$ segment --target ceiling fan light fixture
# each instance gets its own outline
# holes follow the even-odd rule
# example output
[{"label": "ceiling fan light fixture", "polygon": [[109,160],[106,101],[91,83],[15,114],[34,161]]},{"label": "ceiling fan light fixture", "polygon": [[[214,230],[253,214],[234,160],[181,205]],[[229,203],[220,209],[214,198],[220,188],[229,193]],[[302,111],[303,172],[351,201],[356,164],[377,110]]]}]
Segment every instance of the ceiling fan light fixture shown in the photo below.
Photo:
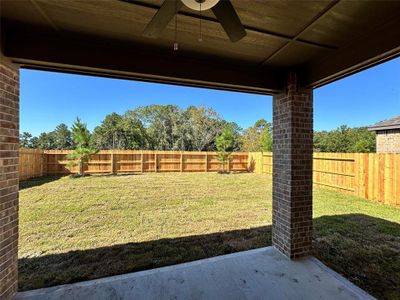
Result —
[{"label": "ceiling fan light fixture", "polygon": [[[246,31],[237,13],[230,0],[164,0],[162,4],[144,30],[143,35],[152,38],[156,38],[160,36],[169,23],[184,5],[196,11],[200,12],[199,22],[201,27],[202,15],[202,11],[211,9],[214,15],[228,36],[231,42],[237,42],[246,36]],[[201,40],[201,33],[200,38]]]},{"label": "ceiling fan light fixture", "polygon": [[215,6],[219,1],[220,0],[180,0],[182,1],[184,5],[193,10],[197,11],[201,11],[208,10]]}]

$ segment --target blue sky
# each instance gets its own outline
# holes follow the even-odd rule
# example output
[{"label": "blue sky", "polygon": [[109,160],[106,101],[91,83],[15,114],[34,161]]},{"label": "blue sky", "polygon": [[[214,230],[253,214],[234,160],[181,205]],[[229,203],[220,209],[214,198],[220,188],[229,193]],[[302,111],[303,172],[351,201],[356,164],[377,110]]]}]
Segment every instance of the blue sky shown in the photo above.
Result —
[{"label": "blue sky", "polygon": [[[91,130],[103,120],[106,115],[112,112],[123,113],[127,110],[140,106],[154,104],[175,104],[184,108],[190,105],[203,105],[213,107],[225,120],[237,122],[241,126],[245,128],[250,126],[257,120],[261,118],[272,120],[272,97],[240,93],[139,82],[124,80],[27,70],[21,70],[21,132],[26,131],[36,135],[44,131],[52,131],[59,123],[64,123],[70,126],[74,120],[78,116],[86,122]],[[400,114],[400,58],[399,58],[314,90],[314,130],[328,130],[336,128],[342,124],[350,126],[364,126]]]}]

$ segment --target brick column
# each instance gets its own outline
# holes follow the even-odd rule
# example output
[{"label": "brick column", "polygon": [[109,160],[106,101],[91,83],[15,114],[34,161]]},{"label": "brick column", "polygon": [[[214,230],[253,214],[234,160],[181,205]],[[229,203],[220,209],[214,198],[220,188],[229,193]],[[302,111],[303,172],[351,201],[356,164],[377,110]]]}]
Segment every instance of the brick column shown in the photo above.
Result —
[{"label": "brick column", "polygon": [[0,299],[10,299],[17,290],[17,265],[18,231],[18,163],[19,131],[19,74],[18,67],[12,64],[4,57],[0,54]]},{"label": "brick column", "polygon": [[298,89],[297,85],[296,74],[291,73],[288,79],[286,91],[281,94],[274,96],[273,101],[273,203],[272,244],[281,252],[292,259],[310,255],[312,244],[312,166],[313,144],[313,102],[312,91]]}]

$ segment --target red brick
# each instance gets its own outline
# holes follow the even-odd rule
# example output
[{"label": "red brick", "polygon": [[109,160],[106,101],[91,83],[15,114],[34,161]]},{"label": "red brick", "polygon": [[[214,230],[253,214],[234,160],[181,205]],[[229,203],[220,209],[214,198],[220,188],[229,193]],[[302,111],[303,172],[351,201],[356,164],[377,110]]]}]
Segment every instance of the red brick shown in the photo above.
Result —
[{"label": "red brick", "polygon": [[272,243],[277,249],[290,258],[294,259],[309,255],[311,251],[312,227],[312,170],[313,138],[313,99],[311,90],[299,90],[296,83],[296,77],[292,72],[288,79],[287,90],[283,93],[274,96],[273,104],[273,220]]},{"label": "red brick", "polygon": [[9,62],[4,57],[0,56],[1,60],[0,65],[0,299],[11,299],[17,290],[17,263],[18,229],[18,167],[19,121],[19,75],[18,67],[13,65]]}]

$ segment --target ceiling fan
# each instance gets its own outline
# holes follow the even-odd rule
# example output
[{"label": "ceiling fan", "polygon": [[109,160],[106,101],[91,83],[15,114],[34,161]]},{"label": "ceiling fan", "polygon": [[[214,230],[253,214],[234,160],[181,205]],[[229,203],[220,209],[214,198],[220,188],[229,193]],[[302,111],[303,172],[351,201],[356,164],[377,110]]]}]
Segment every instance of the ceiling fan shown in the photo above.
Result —
[{"label": "ceiling fan", "polygon": [[203,11],[211,9],[232,42],[236,42],[242,39],[246,34],[245,30],[230,0],[164,0],[164,2],[145,29],[143,35],[154,38],[158,37],[168,24],[184,5],[192,10]]}]

